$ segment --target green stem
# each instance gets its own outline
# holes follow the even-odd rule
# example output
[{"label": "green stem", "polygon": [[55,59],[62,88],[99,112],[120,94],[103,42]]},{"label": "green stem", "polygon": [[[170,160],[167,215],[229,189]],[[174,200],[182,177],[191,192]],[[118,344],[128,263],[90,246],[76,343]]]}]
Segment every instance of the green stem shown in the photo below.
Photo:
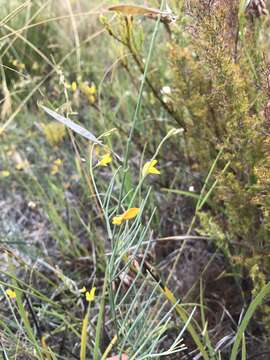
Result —
[{"label": "green stem", "polygon": [[[156,23],[152,37],[148,54],[144,70],[143,78],[141,82],[138,97],[138,99],[134,113],[132,121],[132,125],[130,130],[128,139],[125,152],[123,167],[123,179],[122,181],[120,193],[118,201],[118,210],[120,209],[122,197],[123,197],[124,188],[125,186],[126,174],[128,170],[128,158],[129,156],[131,143],[135,128],[138,120],[139,114],[141,108],[142,96],[148,70],[153,51],[154,47],[154,43],[157,35],[160,19],[158,19]],[[163,7],[163,3],[162,1],[162,5]]]}]

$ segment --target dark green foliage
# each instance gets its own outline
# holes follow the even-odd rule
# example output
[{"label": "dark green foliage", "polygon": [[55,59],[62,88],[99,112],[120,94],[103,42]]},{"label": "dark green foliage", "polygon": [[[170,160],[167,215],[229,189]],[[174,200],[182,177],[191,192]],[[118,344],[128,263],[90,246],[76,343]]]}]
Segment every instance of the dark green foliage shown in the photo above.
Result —
[{"label": "dark green foliage", "polygon": [[[199,227],[206,234],[211,235],[224,250],[228,248],[233,256],[249,257],[255,254],[267,253],[270,243],[270,214],[269,210],[270,200],[270,161],[269,122],[266,105],[269,100],[269,79],[267,73],[267,60],[264,55],[264,43],[261,39],[263,20],[252,18],[246,13],[240,13],[237,2],[220,2],[220,6],[207,7],[203,2],[193,3],[192,11],[178,22],[167,40],[166,52],[160,52],[166,59],[166,71],[162,80],[170,84],[172,90],[165,102],[159,101],[158,95],[161,85],[157,76],[150,76],[148,91],[154,95],[156,108],[163,109],[170,115],[168,124],[185,128],[185,142],[182,149],[176,144],[170,144],[170,151],[166,153],[164,161],[180,156],[184,151],[185,157],[180,166],[187,166],[195,178],[199,172],[202,183],[219,151],[223,151],[216,167],[214,180],[218,179],[218,184],[208,203],[201,211],[201,223]],[[184,186],[183,179],[174,177],[174,169],[169,168],[167,174],[168,178],[174,178],[174,185]],[[261,258],[258,272],[267,273],[268,258]],[[129,47],[135,64],[139,55]],[[158,57],[157,62],[162,73],[164,62]],[[251,269],[251,265],[242,261],[242,266]],[[131,29],[128,25],[126,29],[127,38],[133,32],[127,33]],[[127,61],[125,68],[132,66]],[[227,170],[223,171],[227,163]]]}]

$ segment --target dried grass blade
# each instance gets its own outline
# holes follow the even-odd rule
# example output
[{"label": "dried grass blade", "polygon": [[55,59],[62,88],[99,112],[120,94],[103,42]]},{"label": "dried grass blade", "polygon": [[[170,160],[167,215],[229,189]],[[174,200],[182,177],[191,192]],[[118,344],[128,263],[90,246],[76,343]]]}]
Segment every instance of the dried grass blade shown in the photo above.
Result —
[{"label": "dried grass blade", "polygon": [[90,132],[81,126],[77,124],[71,120],[46,107],[41,105],[40,106],[45,112],[56,120],[65,125],[70,129],[87,139],[99,145],[102,145],[102,143]]}]

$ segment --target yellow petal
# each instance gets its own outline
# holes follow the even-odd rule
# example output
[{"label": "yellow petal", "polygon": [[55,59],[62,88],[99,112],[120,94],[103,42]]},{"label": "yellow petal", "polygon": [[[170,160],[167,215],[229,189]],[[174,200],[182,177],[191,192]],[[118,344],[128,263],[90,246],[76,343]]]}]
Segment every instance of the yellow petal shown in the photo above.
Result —
[{"label": "yellow petal", "polygon": [[154,167],[150,167],[149,170],[149,174],[160,174],[160,171]]},{"label": "yellow petal", "polygon": [[77,84],[74,80],[71,85],[71,89],[73,93],[74,92],[77,90]]},{"label": "yellow petal", "polygon": [[60,166],[62,164],[62,160],[58,158],[59,159],[54,160],[54,164],[58,166]]},{"label": "yellow petal", "polygon": [[133,218],[136,217],[140,210],[139,208],[131,208],[127,210],[122,216],[122,217],[124,220],[128,220]]},{"label": "yellow petal", "polygon": [[24,170],[28,168],[29,166],[28,160],[27,162],[26,160],[24,161],[18,162],[15,166],[16,169],[19,170]]},{"label": "yellow petal", "polygon": [[94,300],[95,295],[96,287],[94,287],[89,291],[87,291],[85,297],[86,295],[86,301],[90,302]]},{"label": "yellow petal", "polygon": [[59,172],[59,168],[55,166],[52,166],[51,170],[50,174],[51,172],[51,175],[55,175]]},{"label": "yellow petal", "polygon": [[160,174],[160,171],[155,167],[157,163],[157,160],[154,160],[146,162],[144,166],[143,165],[142,175],[145,176],[149,174]]},{"label": "yellow petal", "polygon": [[6,177],[10,176],[10,172],[8,170],[4,170],[0,172],[0,177]]},{"label": "yellow petal", "polygon": [[96,87],[93,83],[90,87],[87,82],[84,82],[79,84],[79,87],[81,91],[84,95],[88,96],[96,94],[97,90],[96,92]]},{"label": "yellow petal", "polygon": [[86,95],[89,95],[89,87],[87,83],[84,82],[79,84],[79,88],[82,93]]},{"label": "yellow petal", "polygon": [[146,162],[143,167],[142,171],[142,175],[144,176],[148,174],[148,170],[150,165],[150,162]]},{"label": "yellow petal", "polygon": [[7,288],[6,293],[9,297],[11,299],[16,299],[16,295],[15,291],[11,290],[13,289],[8,289]]},{"label": "yellow petal", "polygon": [[25,65],[24,63],[20,63],[18,67],[19,67],[20,70],[24,70],[26,66]]},{"label": "yellow petal", "polygon": [[123,217],[121,216],[115,216],[114,218],[113,216],[112,223],[112,224],[117,225],[121,225],[122,221],[123,221]]},{"label": "yellow petal", "polygon": [[85,286],[81,289],[80,290],[81,293],[85,293],[87,290]]},{"label": "yellow petal", "polygon": [[93,95],[96,94],[97,90],[96,91],[96,87],[93,83],[89,89],[89,94]]},{"label": "yellow petal", "polygon": [[56,159],[56,161],[55,159],[51,168],[51,174],[53,175],[57,175],[55,174],[59,173],[60,166],[61,166],[63,161],[60,159]]},{"label": "yellow petal", "polygon": [[90,103],[91,104],[95,103],[95,101],[96,99],[94,95],[90,95],[89,94],[88,99]]},{"label": "yellow petal", "polygon": [[97,166],[107,166],[112,160],[112,158],[110,154],[105,154],[102,158],[98,163]]},{"label": "yellow petal", "polygon": [[157,164],[157,160],[153,159],[155,160],[151,160],[150,162],[150,166],[153,167]]}]

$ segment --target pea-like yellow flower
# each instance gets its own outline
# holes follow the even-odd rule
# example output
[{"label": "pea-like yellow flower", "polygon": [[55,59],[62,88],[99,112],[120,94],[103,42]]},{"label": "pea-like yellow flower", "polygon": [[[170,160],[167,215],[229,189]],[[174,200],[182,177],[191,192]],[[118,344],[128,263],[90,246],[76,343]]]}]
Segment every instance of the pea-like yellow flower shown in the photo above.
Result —
[{"label": "pea-like yellow flower", "polygon": [[121,224],[123,220],[122,216],[120,215],[121,216],[117,216],[113,217],[112,222],[112,224],[117,225],[121,225]]},{"label": "pea-like yellow flower", "polygon": [[20,171],[28,169],[29,167],[30,166],[28,161],[27,160],[17,159],[18,160],[15,166],[16,170],[19,170]]},{"label": "pea-like yellow flower", "polygon": [[127,212],[126,210],[122,216],[124,220],[128,220],[133,218],[136,217],[140,210],[139,208],[131,208],[127,210]]},{"label": "pea-like yellow flower", "polygon": [[142,171],[142,175],[145,176],[149,174],[160,174],[160,171],[156,168],[157,160],[153,160],[146,162],[144,166],[143,167]]},{"label": "pea-like yellow flower", "polygon": [[89,302],[93,301],[95,296],[96,287],[93,287],[91,290],[86,292],[85,295],[86,301]]},{"label": "pea-like yellow flower", "polygon": [[51,169],[51,175],[56,175],[59,171],[62,164],[62,160],[60,159],[56,159],[53,163]]},{"label": "pea-like yellow flower", "polygon": [[21,70],[25,70],[25,64],[21,62],[16,59],[12,61],[12,65],[16,67],[17,69]]},{"label": "pea-like yellow flower", "polygon": [[92,83],[90,87],[87,82],[82,82],[84,83],[80,83],[79,86],[80,90],[83,94],[87,96],[94,95],[96,94],[97,90],[95,85],[93,84]]},{"label": "pea-like yellow flower", "polygon": [[105,167],[112,161],[112,158],[110,154],[108,153],[106,154],[105,154],[102,158],[97,164],[97,166],[104,166],[102,167],[106,166]]},{"label": "pea-like yellow flower", "polygon": [[94,104],[96,100],[96,99],[94,95],[90,95],[89,97],[88,95],[88,99],[90,104]]},{"label": "pea-like yellow flower", "polygon": [[7,296],[11,299],[16,299],[16,292],[13,290],[9,288],[9,289],[6,290],[6,292]]},{"label": "pea-like yellow flower", "polygon": [[121,225],[123,221],[129,220],[135,217],[136,217],[140,210],[139,208],[130,208],[121,215],[120,215],[113,217],[112,222],[115,225]]},{"label": "pea-like yellow flower", "polygon": [[90,104],[91,104],[95,103],[96,99],[97,88],[96,87],[94,83],[93,82],[90,86],[88,82],[82,82],[80,83],[79,84],[79,88],[81,92],[82,93],[87,97]]},{"label": "pea-like yellow flower", "polygon": [[93,84],[89,87],[89,91],[88,89],[90,95],[94,95],[98,92],[97,91],[95,84]]},{"label": "pea-like yellow flower", "polygon": [[71,88],[72,92],[76,92],[77,88],[77,84],[76,81],[73,81],[71,84]]}]

